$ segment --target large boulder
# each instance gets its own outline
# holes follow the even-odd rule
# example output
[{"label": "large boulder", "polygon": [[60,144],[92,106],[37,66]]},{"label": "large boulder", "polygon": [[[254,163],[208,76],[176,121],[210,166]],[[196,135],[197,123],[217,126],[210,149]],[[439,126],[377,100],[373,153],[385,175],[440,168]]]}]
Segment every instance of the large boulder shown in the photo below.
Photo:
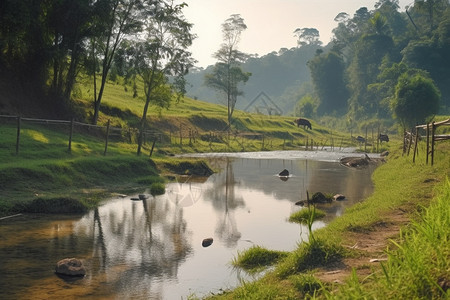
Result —
[{"label": "large boulder", "polygon": [[55,273],[62,275],[71,276],[85,276],[86,272],[86,270],[82,263],[80,259],[74,258],[66,258],[57,262],[55,270]]}]

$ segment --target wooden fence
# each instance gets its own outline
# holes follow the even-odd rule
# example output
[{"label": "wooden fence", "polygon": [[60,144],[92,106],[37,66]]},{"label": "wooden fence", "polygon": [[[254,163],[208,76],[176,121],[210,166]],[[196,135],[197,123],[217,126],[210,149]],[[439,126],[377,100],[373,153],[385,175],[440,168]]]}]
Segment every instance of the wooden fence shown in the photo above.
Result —
[{"label": "wooden fence", "polygon": [[[151,142],[150,153],[151,157],[156,142],[161,144],[176,145],[182,148],[185,145],[193,146],[200,141],[209,144],[211,151],[217,151],[213,148],[216,143],[226,144],[229,148],[231,143],[239,145],[244,152],[249,143],[260,142],[261,150],[298,148],[306,150],[322,150],[326,149],[331,151],[340,150],[351,145],[355,146],[364,151],[378,152],[380,142],[378,138],[380,130],[375,137],[375,130],[371,128],[371,137],[369,134],[369,128],[366,128],[364,137],[359,136],[358,138],[351,135],[350,138],[334,137],[333,133],[327,134],[325,138],[314,138],[311,136],[303,136],[300,132],[298,135],[286,132],[285,135],[277,138],[271,137],[265,134],[256,132],[245,132],[233,130],[215,131],[203,131],[188,124],[181,122],[177,124],[171,124],[173,130],[168,130],[167,134],[154,130],[144,130],[143,135],[143,144]],[[15,147],[16,154],[20,154],[20,141],[23,124],[27,124],[46,125],[51,126],[60,132],[67,132],[67,150],[71,153],[75,128],[89,134],[104,143],[103,155],[107,154],[109,141],[113,138],[125,141],[131,144],[136,143],[139,132],[138,128],[123,128],[110,126],[109,120],[106,126],[94,125],[79,122],[72,120],[51,120],[45,119],[25,118],[18,116],[0,115],[0,122],[5,119],[10,124],[14,124],[17,128],[17,133]]]},{"label": "wooden fence", "polygon": [[[99,138],[101,137],[104,143],[104,148],[103,155],[106,155],[108,150],[108,144],[111,137],[120,137],[121,140],[128,140],[129,143],[133,143],[135,139],[134,137],[138,135],[139,130],[135,128],[127,128],[111,127],[109,119],[106,126],[88,124],[71,120],[51,120],[47,119],[25,118],[18,116],[0,115],[0,119],[5,120],[9,120],[16,123],[17,132],[16,135],[15,152],[17,156],[20,151],[21,132],[23,131],[23,126],[24,122],[32,124],[58,127],[59,132],[65,127],[68,127],[68,152],[72,152],[72,143],[74,136],[74,128],[80,128],[86,132]],[[143,135],[143,144],[151,137],[153,142],[152,151],[156,140],[163,141],[163,134],[156,131],[148,130],[144,130]]]},{"label": "wooden fence", "polygon": [[450,140],[450,135],[442,135],[436,134],[436,129],[441,126],[450,126],[450,119],[448,119],[443,121],[437,122],[428,123],[424,125],[417,125],[415,128],[415,133],[409,133],[404,135],[409,137],[404,139],[404,146],[408,139],[408,156],[409,154],[409,150],[414,142],[414,146],[413,163],[415,160],[416,154],[418,150],[417,147],[419,140],[419,130],[422,129],[426,130],[426,165],[429,161],[429,156],[431,156],[431,165],[433,165],[434,161],[435,146],[435,142],[441,141]]}]

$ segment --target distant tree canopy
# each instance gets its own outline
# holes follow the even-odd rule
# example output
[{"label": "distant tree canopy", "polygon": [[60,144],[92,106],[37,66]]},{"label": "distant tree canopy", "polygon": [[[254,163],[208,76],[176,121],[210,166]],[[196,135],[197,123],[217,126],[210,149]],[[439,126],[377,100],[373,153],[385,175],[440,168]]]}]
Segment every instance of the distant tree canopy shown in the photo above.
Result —
[{"label": "distant tree canopy", "polygon": [[316,55],[308,64],[311,72],[311,76],[314,86],[315,91],[319,100],[319,105],[316,112],[320,115],[334,112],[342,115],[346,110],[347,101],[349,94],[345,84],[344,73],[345,65],[342,57],[335,52],[328,52],[328,53]]},{"label": "distant tree canopy", "polygon": [[[442,113],[450,109],[450,7],[449,1],[441,0],[415,1],[413,6],[408,7],[408,14],[399,12],[398,0],[380,0],[375,5],[375,9],[371,11],[364,7],[357,10],[353,17],[341,12],[335,19],[339,25],[333,30],[334,38],[329,52],[320,53],[308,62],[316,95],[319,100],[318,115],[333,114],[335,107],[329,105],[332,99],[341,104],[339,114],[346,114],[348,119],[361,120],[373,118],[388,118],[393,114],[403,125],[418,122],[438,112],[440,106]],[[330,62],[334,58],[341,57],[339,74],[333,74],[331,70],[337,70],[337,65]],[[419,87],[427,90],[428,100],[418,93]],[[346,88],[348,88],[347,99],[336,100]],[[408,98],[408,89],[421,100]],[[442,93],[442,102],[436,99]],[[427,107],[421,107],[425,103],[429,103]],[[408,85],[404,83],[408,77]],[[403,113],[408,112],[410,117]]]}]

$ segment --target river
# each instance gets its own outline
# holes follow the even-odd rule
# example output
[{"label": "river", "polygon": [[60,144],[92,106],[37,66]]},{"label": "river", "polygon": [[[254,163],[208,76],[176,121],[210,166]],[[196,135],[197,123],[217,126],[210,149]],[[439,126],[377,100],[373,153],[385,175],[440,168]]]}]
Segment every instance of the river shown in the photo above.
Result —
[{"label": "river", "polygon": [[[138,195],[122,195],[109,199],[96,209],[82,215],[70,216],[48,215],[26,215],[0,220],[0,288],[3,299],[66,299],[83,297],[89,299],[187,299],[189,295],[203,296],[237,286],[243,279],[250,280],[255,276],[233,268],[230,263],[237,254],[256,244],[269,249],[291,251],[308,238],[306,227],[286,221],[292,213],[303,208],[294,204],[298,201],[306,199],[306,192],[340,193],[346,196],[346,200],[320,206],[327,214],[325,218],[313,224],[313,229],[323,227],[334,218],[342,214],[345,208],[361,201],[372,193],[373,187],[370,178],[374,168],[352,169],[338,164],[339,157],[351,154],[325,151],[276,151],[269,152],[206,154],[199,155],[210,160],[211,166],[221,170],[208,178],[179,177],[177,182],[166,184],[166,194],[144,200],[132,200]],[[69,257],[82,258],[87,270],[86,277],[72,280],[66,280],[55,275],[54,268],[57,261]],[[285,168],[291,175],[283,180],[276,175]],[[203,248],[202,241],[206,238],[213,238],[213,244]]]}]

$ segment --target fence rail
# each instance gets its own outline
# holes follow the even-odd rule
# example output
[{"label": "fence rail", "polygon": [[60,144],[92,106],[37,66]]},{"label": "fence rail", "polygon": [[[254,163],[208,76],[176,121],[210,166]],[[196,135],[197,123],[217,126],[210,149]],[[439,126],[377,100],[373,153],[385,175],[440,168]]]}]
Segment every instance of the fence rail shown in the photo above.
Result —
[{"label": "fence rail", "polygon": [[[255,141],[260,142],[261,150],[296,148],[307,150],[324,150],[325,146],[330,151],[340,150],[349,146],[357,147],[361,150],[366,151],[378,152],[380,147],[380,141],[378,137],[380,132],[379,127],[377,136],[373,127],[371,136],[368,135],[369,129],[365,130],[364,138],[360,136],[356,138],[351,134],[349,138],[340,137],[336,138],[332,132],[324,138],[314,138],[308,135],[304,136],[300,133],[287,132],[279,137],[275,137],[259,132],[247,132],[232,130],[221,131],[217,130],[202,130],[180,121],[177,125],[171,124],[172,129],[165,133],[155,130],[147,129],[143,131],[143,145],[150,143],[149,148],[151,157],[156,142],[162,144],[177,145],[182,148],[186,144],[192,146],[199,142],[207,143],[212,151],[216,151],[218,143],[226,145],[239,145],[243,152],[249,146],[254,149]],[[124,128],[111,126],[109,120],[106,126],[88,124],[72,120],[59,120],[28,118],[18,116],[0,115],[0,122],[8,121],[8,123],[17,125],[16,150],[16,156],[20,151],[21,133],[26,124],[34,124],[39,125],[56,127],[59,132],[67,133],[68,138],[67,151],[72,152],[72,143],[76,138],[75,133],[82,132],[90,135],[104,143],[103,155],[107,155],[110,139],[125,141],[131,144],[137,143],[139,129],[131,127]]]},{"label": "fence rail", "polygon": [[[450,119],[448,119],[443,121],[424,124],[415,126],[415,132],[409,132],[405,131],[404,138],[404,153],[406,148],[408,148],[408,155],[412,144],[414,144],[413,162],[415,162],[416,155],[418,152],[418,142],[426,137],[426,164],[428,164],[430,155],[431,157],[431,165],[434,165],[435,142],[441,141],[450,140],[450,135],[436,134],[436,129],[441,126],[450,126]],[[420,129],[424,129],[426,132],[426,136],[420,136],[419,131]]]}]

